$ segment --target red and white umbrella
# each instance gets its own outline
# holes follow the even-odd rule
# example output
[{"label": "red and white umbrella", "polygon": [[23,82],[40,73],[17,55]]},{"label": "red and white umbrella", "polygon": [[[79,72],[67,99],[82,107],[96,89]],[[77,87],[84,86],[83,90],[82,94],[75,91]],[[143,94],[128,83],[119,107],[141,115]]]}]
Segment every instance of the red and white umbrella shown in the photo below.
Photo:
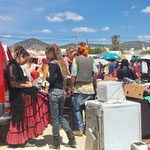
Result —
[{"label": "red and white umbrella", "polygon": [[41,52],[30,49],[27,50],[29,54],[33,57],[39,57],[44,56],[42,57],[46,56],[42,53]]},{"label": "red and white umbrella", "polygon": [[102,64],[105,65],[106,65],[110,62],[108,60],[102,59],[97,59],[99,58],[95,59],[97,62]]}]

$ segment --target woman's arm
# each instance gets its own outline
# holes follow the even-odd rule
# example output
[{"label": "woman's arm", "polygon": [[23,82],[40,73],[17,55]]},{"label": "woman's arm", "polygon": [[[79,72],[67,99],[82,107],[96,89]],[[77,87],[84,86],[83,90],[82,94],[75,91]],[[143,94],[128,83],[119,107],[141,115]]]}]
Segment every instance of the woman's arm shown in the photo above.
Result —
[{"label": "woman's arm", "polygon": [[11,86],[17,88],[23,88],[32,87],[33,85],[34,84],[30,82],[18,81],[18,83],[16,79],[18,75],[17,70],[17,68],[13,65],[11,65],[9,69],[9,77],[8,75],[9,81]]}]

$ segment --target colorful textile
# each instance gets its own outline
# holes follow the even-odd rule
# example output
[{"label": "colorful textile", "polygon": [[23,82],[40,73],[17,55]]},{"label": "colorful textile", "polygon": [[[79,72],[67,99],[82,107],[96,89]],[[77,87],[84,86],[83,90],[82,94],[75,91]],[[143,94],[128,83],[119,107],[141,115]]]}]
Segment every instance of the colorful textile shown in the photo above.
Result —
[{"label": "colorful textile", "polygon": [[72,63],[72,59],[71,61],[68,56],[65,56],[64,59],[69,69],[69,65],[73,64]]},{"label": "colorful textile", "polygon": [[39,93],[37,103],[33,103],[31,99],[28,99],[29,97],[25,100],[24,117],[24,127],[22,130],[22,124],[21,122],[19,128],[16,123],[15,127],[14,125],[13,127],[12,120],[10,122],[9,130],[7,136],[6,142],[9,144],[24,144],[29,138],[33,138],[38,136],[39,135],[43,133],[43,131],[45,128],[51,121],[49,106],[49,100],[48,96],[45,96]]},{"label": "colorful textile", "polygon": [[150,96],[146,96],[146,97],[143,98],[146,99],[150,104]]},{"label": "colorful textile", "polygon": [[[94,90],[93,83],[78,83],[78,81],[75,85],[74,89],[74,93],[78,93],[89,94],[94,94],[95,93]],[[77,65],[75,57],[73,60],[71,71],[72,76],[77,76]],[[93,60],[93,72],[98,72],[98,70],[95,62]]]},{"label": "colorful textile", "polygon": [[84,52],[83,53],[83,55],[86,56],[88,55],[88,46],[86,44],[84,45],[80,46],[82,45],[78,46],[78,51]]}]

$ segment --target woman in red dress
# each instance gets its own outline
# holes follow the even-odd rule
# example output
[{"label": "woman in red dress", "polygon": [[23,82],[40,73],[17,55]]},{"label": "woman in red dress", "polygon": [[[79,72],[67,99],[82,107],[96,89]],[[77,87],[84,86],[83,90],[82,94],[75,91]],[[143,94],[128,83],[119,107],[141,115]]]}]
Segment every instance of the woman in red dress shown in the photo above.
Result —
[{"label": "woman in red dress", "polygon": [[45,128],[50,122],[49,104],[49,100],[47,95],[38,91],[38,89],[34,86],[32,82],[30,82],[26,81],[25,76],[24,78],[23,72],[20,66],[26,63],[30,56],[28,52],[21,46],[16,46],[15,50],[16,54],[16,55],[15,59],[10,62],[8,66],[6,71],[6,75],[8,82],[9,88],[9,92],[11,108],[11,118],[9,130],[7,136],[6,142],[10,145],[16,146],[20,145],[27,146],[34,146],[34,144],[31,144],[26,141],[30,138],[38,137],[37,136],[41,134],[42,134]]}]

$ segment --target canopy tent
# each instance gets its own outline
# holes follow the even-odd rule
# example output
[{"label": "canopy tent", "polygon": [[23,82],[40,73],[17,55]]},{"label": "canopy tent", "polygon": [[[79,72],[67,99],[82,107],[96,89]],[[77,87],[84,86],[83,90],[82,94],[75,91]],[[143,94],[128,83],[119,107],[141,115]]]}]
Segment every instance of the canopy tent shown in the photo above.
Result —
[{"label": "canopy tent", "polygon": [[97,60],[97,62],[102,64],[103,65],[108,65],[109,61],[104,59],[95,59],[96,62]]},{"label": "canopy tent", "polygon": [[95,59],[102,57],[104,55],[110,53],[107,51],[105,51],[93,57]]},{"label": "canopy tent", "polygon": [[114,53],[110,53],[106,54],[99,58],[108,60],[113,59],[120,59],[118,60],[122,59],[120,56]]},{"label": "canopy tent", "polygon": [[124,55],[119,55],[122,59],[126,59],[128,58]]},{"label": "canopy tent", "polygon": [[31,57],[46,57],[44,54],[38,51],[32,50],[33,49],[29,49],[27,50]]}]

